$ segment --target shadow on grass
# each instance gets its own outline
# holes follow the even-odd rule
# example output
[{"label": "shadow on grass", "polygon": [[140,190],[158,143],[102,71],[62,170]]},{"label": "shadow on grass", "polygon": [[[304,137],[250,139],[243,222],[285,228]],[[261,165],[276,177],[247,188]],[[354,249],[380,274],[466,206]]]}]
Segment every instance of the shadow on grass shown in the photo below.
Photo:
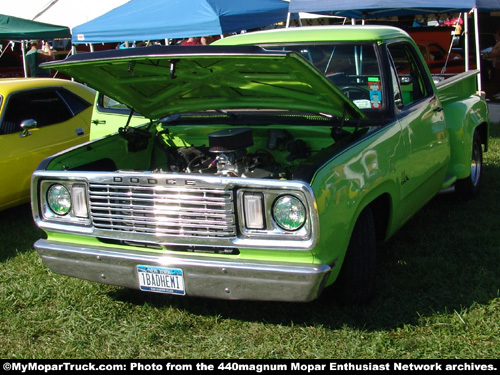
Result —
[{"label": "shadow on grass", "polygon": [[[139,291],[117,288],[109,292],[110,298],[136,305],[147,305],[159,309],[171,307],[202,316],[218,316],[222,318],[286,325],[305,326],[320,325],[333,329],[348,327],[371,330],[389,329],[417,323],[420,318],[431,316],[437,313],[459,311],[474,304],[485,304],[499,296],[500,282],[500,214],[500,203],[497,197],[500,190],[500,168],[497,160],[484,166],[483,188],[479,197],[469,202],[459,203],[443,195],[436,197],[403,227],[390,241],[379,247],[377,294],[370,304],[353,307],[338,306],[324,297],[312,302],[303,304],[238,301],[224,301],[143,293]],[[33,222],[29,204],[0,212],[0,262],[32,249],[33,243],[45,235]]]},{"label": "shadow on grass", "polygon": [[[312,302],[303,304],[241,301],[224,301],[196,298],[167,296],[124,289],[116,289],[110,297],[134,304],[147,304],[157,308],[173,307],[204,316],[216,315],[223,318],[286,325],[320,325],[334,329],[349,326],[355,328],[372,330],[389,329],[417,323],[422,316],[431,316],[436,313],[459,311],[476,303],[485,304],[499,295],[500,253],[498,239],[500,235],[500,203],[493,198],[499,190],[491,189],[493,181],[485,175],[484,194],[471,202],[459,203],[445,196],[438,196],[410,221],[388,242],[379,248],[377,295],[369,305],[349,307],[336,305],[324,297]],[[498,169],[486,169],[486,173],[499,173]]]},{"label": "shadow on grass", "polygon": [[33,249],[33,243],[40,238],[44,237],[44,232],[35,225],[32,215],[30,203],[18,206],[0,212],[0,262],[24,252],[29,251]]},{"label": "shadow on grass", "polygon": [[147,304],[157,308],[173,307],[204,316],[219,316],[223,318],[286,325],[321,325],[334,329],[349,326],[355,328],[373,330],[397,328],[407,324],[416,324],[420,318],[447,312],[460,311],[474,304],[485,304],[494,298],[499,297],[500,279],[500,202],[497,198],[500,187],[500,169],[497,162],[484,165],[482,192],[476,199],[468,202],[458,202],[447,195],[438,195],[416,215],[388,242],[379,246],[377,293],[372,302],[363,306],[348,307],[336,305],[325,297],[304,304],[238,301],[224,301],[143,293],[136,290],[116,289],[110,297],[134,304]]}]

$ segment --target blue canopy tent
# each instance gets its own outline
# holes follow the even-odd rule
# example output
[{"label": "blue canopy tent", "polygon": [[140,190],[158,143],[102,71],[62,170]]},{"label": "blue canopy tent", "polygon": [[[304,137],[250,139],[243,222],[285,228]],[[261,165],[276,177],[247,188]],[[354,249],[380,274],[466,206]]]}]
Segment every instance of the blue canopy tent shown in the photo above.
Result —
[{"label": "blue canopy tent", "polygon": [[455,1],[444,0],[360,0],[353,4],[352,0],[290,0],[290,4],[289,9],[290,13],[307,12],[315,12],[336,15],[353,18],[359,18],[370,17],[374,18],[381,17],[388,17],[402,15],[414,15],[430,13],[452,13],[462,11],[469,11],[475,7],[481,11],[487,11],[500,10],[500,0],[453,0]]},{"label": "blue canopy tent", "polygon": [[476,0],[476,5],[479,11],[496,11],[500,10],[500,0]]},{"label": "blue canopy tent", "polygon": [[157,40],[161,40],[169,38],[180,38],[218,35],[267,26],[287,19],[289,2],[281,0],[253,0],[249,1],[219,0],[133,0],[109,12],[88,22],[73,28],[72,44]]}]

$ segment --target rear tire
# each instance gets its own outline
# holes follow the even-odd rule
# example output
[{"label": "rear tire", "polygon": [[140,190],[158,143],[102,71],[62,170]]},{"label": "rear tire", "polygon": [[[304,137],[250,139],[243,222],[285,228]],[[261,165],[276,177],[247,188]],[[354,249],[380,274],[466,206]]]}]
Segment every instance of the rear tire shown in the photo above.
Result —
[{"label": "rear tire", "polygon": [[374,292],[376,264],[376,241],[374,219],[370,207],[366,207],[361,213],[356,223],[349,243],[347,252],[338,277],[331,289],[334,299],[339,303],[345,305],[355,305],[369,302],[373,297]]},{"label": "rear tire", "polygon": [[481,139],[477,131],[475,131],[473,138],[472,150],[471,167],[471,172],[470,176],[464,179],[458,180],[455,185],[455,189],[456,197],[460,200],[469,200],[475,197],[479,193],[481,184],[482,174],[483,152],[482,148]]}]

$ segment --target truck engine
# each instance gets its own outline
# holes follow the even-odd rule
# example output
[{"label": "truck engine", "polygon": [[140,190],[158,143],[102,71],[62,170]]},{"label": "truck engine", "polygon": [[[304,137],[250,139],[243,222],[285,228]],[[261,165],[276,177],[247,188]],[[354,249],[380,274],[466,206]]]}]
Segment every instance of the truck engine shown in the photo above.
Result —
[{"label": "truck engine", "polygon": [[172,172],[210,174],[231,177],[280,179],[289,177],[289,172],[287,167],[277,162],[273,156],[272,151],[288,152],[287,161],[291,162],[297,159],[302,159],[310,156],[310,148],[301,140],[294,140],[291,134],[287,130],[275,129],[269,129],[266,147],[252,152],[247,150],[254,145],[252,129],[248,128],[230,128],[208,134],[208,146],[173,147],[169,146],[164,148],[168,161],[168,171],[156,170],[156,172]]}]

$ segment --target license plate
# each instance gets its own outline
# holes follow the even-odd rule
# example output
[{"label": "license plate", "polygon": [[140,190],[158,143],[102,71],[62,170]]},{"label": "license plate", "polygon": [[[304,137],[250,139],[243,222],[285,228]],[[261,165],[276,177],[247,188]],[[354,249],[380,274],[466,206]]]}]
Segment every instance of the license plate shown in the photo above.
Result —
[{"label": "license plate", "polygon": [[140,290],[145,291],[171,294],[184,295],[185,291],[183,275],[183,271],[179,269],[154,266],[139,265],[137,267],[139,286]]}]

